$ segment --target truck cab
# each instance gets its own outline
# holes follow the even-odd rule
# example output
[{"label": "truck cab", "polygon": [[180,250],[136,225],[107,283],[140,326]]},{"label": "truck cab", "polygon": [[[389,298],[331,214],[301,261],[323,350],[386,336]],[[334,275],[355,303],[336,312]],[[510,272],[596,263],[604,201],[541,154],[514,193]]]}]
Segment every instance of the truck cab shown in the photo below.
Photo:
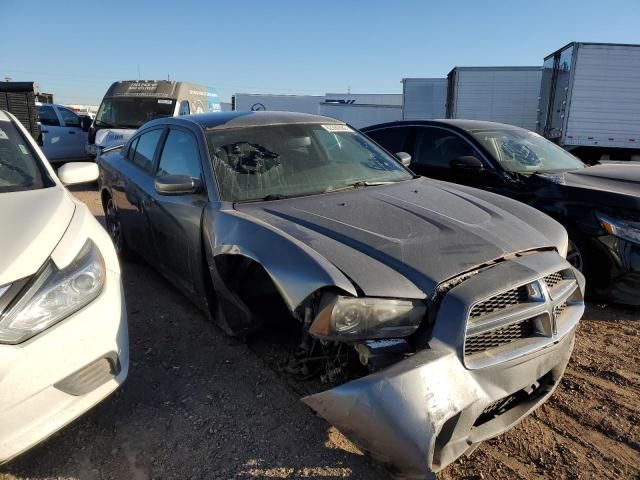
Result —
[{"label": "truck cab", "polygon": [[41,131],[42,150],[50,163],[54,163],[69,160],[78,160],[87,159],[86,147],[90,122],[87,118],[82,118],[70,109],[62,105],[42,103],[36,103]]}]

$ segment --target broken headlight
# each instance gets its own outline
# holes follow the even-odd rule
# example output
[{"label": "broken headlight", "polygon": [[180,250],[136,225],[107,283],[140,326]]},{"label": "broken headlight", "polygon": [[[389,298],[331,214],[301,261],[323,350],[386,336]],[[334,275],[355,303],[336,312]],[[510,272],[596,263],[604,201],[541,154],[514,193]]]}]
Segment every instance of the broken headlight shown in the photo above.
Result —
[{"label": "broken headlight", "polygon": [[640,222],[629,220],[613,218],[598,212],[596,215],[603,229],[609,234],[634,243],[640,243]]},{"label": "broken headlight", "polygon": [[16,344],[24,341],[74,313],[95,299],[103,289],[106,274],[104,261],[98,249],[92,241],[88,240],[71,264],[61,270],[57,268],[51,260],[47,262],[15,304],[0,318],[0,343]]},{"label": "broken headlight", "polygon": [[320,312],[311,325],[309,333],[320,338],[333,340],[348,341],[387,338],[396,338],[409,336],[417,330],[427,311],[425,303],[421,301],[372,298],[355,298],[338,296],[334,302],[326,307]]}]

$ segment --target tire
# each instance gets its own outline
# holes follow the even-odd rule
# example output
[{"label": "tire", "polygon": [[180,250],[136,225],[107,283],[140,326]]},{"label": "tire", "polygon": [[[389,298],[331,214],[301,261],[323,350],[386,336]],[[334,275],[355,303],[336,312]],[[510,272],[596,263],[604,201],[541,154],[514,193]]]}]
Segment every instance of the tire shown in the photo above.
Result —
[{"label": "tire", "polygon": [[105,219],[105,223],[106,229],[114,245],[116,252],[121,259],[131,259],[133,255],[130,249],[127,245],[125,241],[121,222],[118,210],[111,196],[108,196],[104,205]]},{"label": "tire", "polygon": [[566,258],[569,263],[575,268],[582,273],[584,273],[585,269],[583,251],[569,238],[569,245]]}]

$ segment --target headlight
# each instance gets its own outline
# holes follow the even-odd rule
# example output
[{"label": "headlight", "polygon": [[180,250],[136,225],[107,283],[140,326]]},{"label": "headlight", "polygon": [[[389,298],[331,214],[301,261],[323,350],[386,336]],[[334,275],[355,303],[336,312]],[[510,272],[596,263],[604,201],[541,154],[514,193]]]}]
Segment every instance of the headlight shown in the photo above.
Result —
[{"label": "headlight", "polygon": [[426,305],[420,301],[367,298],[337,297],[336,301],[322,310],[313,322],[309,331],[314,336],[327,339],[346,341],[385,338],[394,338],[405,337],[415,332],[418,328],[427,311]]},{"label": "headlight", "polygon": [[602,227],[607,233],[634,243],[640,243],[640,222],[630,220],[618,219],[610,217],[601,213],[597,213],[596,215]]},{"label": "headlight", "polygon": [[0,343],[16,344],[22,342],[74,313],[95,299],[101,292],[105,282],[105,266],[104,261],[98,249],[92,241],[88,240],[72,263],[59,271],[51,260],[47,262],[17,301],[0,319]]}]

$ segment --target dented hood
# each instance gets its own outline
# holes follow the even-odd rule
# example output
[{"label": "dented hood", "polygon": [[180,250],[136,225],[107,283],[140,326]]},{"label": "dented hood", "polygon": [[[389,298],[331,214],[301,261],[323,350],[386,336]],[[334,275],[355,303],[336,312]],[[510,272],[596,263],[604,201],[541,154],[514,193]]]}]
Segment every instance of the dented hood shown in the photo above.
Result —
[{"label": "dented hood", "polygon": [[432,293],[437,284],[480,265],[514,253],[538,248],[555,247],[564,233],[557,223],[542,213],[515,201],[466,187],[422,178],[395,184],[306,197],[238,205],[238,210],[272,225],[316,250],[343,272],[368,296],[389,296],[409,298],[421,298]]}]

